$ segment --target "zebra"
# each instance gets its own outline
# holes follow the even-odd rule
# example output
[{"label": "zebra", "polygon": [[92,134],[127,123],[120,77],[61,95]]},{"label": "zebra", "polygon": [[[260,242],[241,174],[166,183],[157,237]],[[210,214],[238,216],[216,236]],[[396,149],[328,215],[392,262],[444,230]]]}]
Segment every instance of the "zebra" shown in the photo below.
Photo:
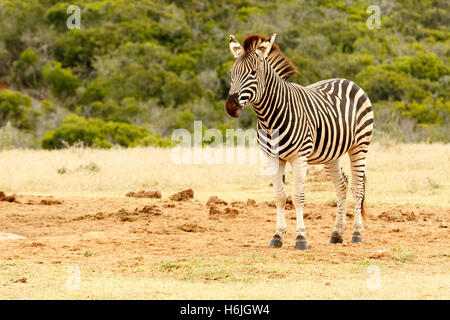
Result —
[{"label": "zebra", "polygon": [[330,238],[330,243],[343,243],[343,234],[346,228],[346,203],[348,179],[341,165],[341,157],[348,152],[351,165],[352,180],[351,187],[355,202],[352,243],[362,242],[363,220],[366,214],[364,204],[366,179],[365,174],[366,158],[373,130],[373,110],[369,99],[362,89],[350,80],[344,79],[331,79],[304,86],[287,81],[297,70],[274,42],[276,33],[269,38],[255,34],[246,37],[242,47],[234,36],[230,34],[229,45],[235,60],[230,70],[231,84],[225,107],[228,114],[238,118],[245,106],[251,104],[257,116],[257,142],[268,162],[274,169],[271,175],[277,214],[276,230],[268,246],[278,248],[282,246],[282,239],[286,231],[285,207],[286,199],[283,180],[286,163],[289,162],[293,171],[293,188],[292,199],[296,212],[296,249],[306,250],[308,246],[303,218],[303,209],[305,200],[304,189],[308,164],[314,165],[323,164],[328,176],[334,185],[337,197],[337,209],[334,226]]}]

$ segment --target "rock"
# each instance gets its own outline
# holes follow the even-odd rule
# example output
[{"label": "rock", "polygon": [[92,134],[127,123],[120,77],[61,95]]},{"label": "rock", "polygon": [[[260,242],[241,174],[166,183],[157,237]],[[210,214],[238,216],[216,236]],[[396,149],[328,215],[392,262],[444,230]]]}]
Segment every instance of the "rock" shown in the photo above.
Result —
[{"label": "rock", "polygon": [[226,207],[224,210],[219,208],[219,207],[213,205],[213,206],[210,207],[209,214],[212,215],[222,215],[235,216],[239,214],[240,212],[238,209],[230,207]]},{"label": "rock", "polygon": [[59,200],[51,199],[44,199],[42,200],[41,200],[40,204],[45,205],[55,205],[63,203]]},{"label": "rock", "polygon": [[224,212],[217,207],[218,206],[213,205],[211,206],[210,207],[209,214],[212,215],[219,215],[223,213]]},{"label": "rock", "polygon": [[8,196],[2,191],[0,191],[0,201],[13,202],[17,202],[16,197],[15,195]]},{"label": "rock", "polygon": [[204,232],[205,230],[206,229],[194,223],[185,223],[177,228],[185,232]]},{"label": "rock", "polygon": [[156,215],[161,215],[162,213],[161,209],[158,206],[154,205],[147,205],[143,207],[139,209],[140,208],[136,208],[135,211],[136,212],[139,214]]},{"label": "rock", "polygon": [[209,208],[210,207],[214,205],[227,205],[227,202],[215,196],[211,196],[208,200],[206,204]]},{"label": "rock", "polygon": [[267,201],[262,204],[264,204],[268,207],[272,208],[276,208],[276,205],[274,201]]},{"label": "rock", "polygon": [[193,198],[194,194],[194,192],[192,189],[188,189],[177,193],[169,197],[171,198],[168,199],[175,201],[185,201],[190,199]]},{"label": "rock", "polygon": [[229,207],[225,208],[225,214],[230,215],[237,215],[241,212],[239,210],[235,208],[234,208]]}]

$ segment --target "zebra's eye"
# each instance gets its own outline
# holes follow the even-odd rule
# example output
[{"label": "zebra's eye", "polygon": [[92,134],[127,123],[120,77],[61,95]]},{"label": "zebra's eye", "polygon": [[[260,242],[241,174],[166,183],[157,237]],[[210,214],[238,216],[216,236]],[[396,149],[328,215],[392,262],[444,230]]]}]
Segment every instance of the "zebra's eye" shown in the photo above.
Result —
[{"label": "zebra's eye", "polygon": [[254,69],[253,72],[252,70],[250,74],[253,76],[254,76],[256,75],[256,71]]}]

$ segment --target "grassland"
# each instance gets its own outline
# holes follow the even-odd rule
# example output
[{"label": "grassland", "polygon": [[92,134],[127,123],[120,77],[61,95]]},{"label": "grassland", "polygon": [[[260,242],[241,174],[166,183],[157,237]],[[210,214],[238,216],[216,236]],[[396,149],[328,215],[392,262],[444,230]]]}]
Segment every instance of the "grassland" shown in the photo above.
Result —
[{"label": "grassland", "polygon": [[[122,197],[131,190],[142,189],[157,189],[162,191],[164,197],[175,191],[185,188],[194,188],[197,199],[203,201],[213,194],[232,200],[244,200],[251,198],[261,201],[271,200],[272,190],[269,186],[270,179],[260,173],[260,165],[247,162],[242,164],[177,164],[172,161],[172,151],[168,149],[144,148],[100,150],[96,149],[71,148],[57,151],[33,150],[11,150],[0,152],[0,190],[10,193],[52,195],[59,196],[88,196]],[[450,147],[446,144],[396,144],[384,143],[371,146],[367,162],[367,200],[369,204],[413,205],[446,207],[450,206]],[[316,202],[327,202],[336,198],[331,182],[320,188],[313,182],[306,185],[307,201]],[[344,169],[349,173],[348,159],[344,159]],[[291,176],[289,168],[287,178],[289,183]]]},{"label": "grassland", "polygon": [[[330,183],[319,169],[310,168],[307,184],[306,227],[310,248],[306,251],[293,250],[295,235],[295,211],[287,210],[288,233],[281,249],[268,248],[267,244],[275,228],[275,209],[263,201],[273,200],[267,177],[261,175],[259,166],[254,164],[224,165],[176,165],[171,160],[171,151],[151,148],[99,150],[73,148],[59,151],[25,150],[0,151],[0,189],[8,194],[16,194],[17,202],[0,201],[0,231],[23,235],[28,239],[0,241],[0,298],[9,299],[311,299],[446,299],[450,298],[449,259],[450,255],[449,146],[442,144],[384,144],[372,145],[367,164],[369,217],[365,224],[364,243],[359,246],[348,242],[351,232],[351,216],[342,246],[328,244],[334,217],[334,192]],[[211,194],[229,201],[240,200],[234,207],[240,213],[234,216],[211,216],[204,203]],[[126,198],[125,192],[141,190],[161,190],[164,197],[160,200]],[[167,199],[171,193],[188,187],[195,189],[194,200],[176,203]],[[368,286],[370,265],[379,268],[380,285],[375,289]],[[74,266],[80,270],[80,286],[75,288],[66,285]],[[161,211],[157,214],[148,214],[138,210],[146,206],[154,206]],[[251,207],[244,202],[251,197],[260,204]],[[44,198],[58,200],[55,205],[43,205]],[[291,176],[288,171],[287,179],[289,189]]]}]

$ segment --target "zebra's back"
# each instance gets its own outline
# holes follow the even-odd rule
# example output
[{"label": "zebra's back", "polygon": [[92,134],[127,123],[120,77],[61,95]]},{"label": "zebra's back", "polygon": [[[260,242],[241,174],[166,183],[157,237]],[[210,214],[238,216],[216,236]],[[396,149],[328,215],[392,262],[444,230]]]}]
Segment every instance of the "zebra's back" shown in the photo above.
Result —
[{"label": "zebra's back", "polygon": [[352,81],[344,79],[329,79],[308,86],[304,89],[311,102],[310,104],[311,112],[314,116],[313,124],[314,128],[313,133],[313,149],[311,153],[308,157],[308,162],[312,164],[327,163],[332,161],[340,157],[351,149],[365,144],[369,144],[373,127],[373,110],[369,99],[362,89]]}]

